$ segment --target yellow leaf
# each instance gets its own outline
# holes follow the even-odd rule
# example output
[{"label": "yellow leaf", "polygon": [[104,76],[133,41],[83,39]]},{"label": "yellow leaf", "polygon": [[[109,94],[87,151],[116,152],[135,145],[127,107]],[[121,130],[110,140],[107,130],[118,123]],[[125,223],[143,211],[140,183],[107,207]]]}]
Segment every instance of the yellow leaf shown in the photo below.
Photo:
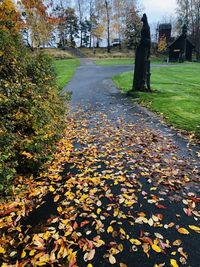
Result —
[{"label": "yellow leaf", "polygon": [[170,259],[170,263],[172,267],[179,267],[179,265],[178,265],[176,260],[174,259]]},{"label": "yellow leaf", "polygon": [[152,244],[152,249],[158,253],[160,253],[162,251],[160,247],[155,244]]},{"label": "yellow leaf", "polygon": [[116,217],[118,216],[119,212],[119,210],[115,209],[113,216]]},{"label": "yellow leaf", "polygon": [[50,238],[51,235],[52,234],[48,231],[44,233],[43,237],[46,241],[47,240]]},{"label": "yellow leaf", "polygon": [[120,267],[126,267],[128,266],[124,263],[120,263]]},{"label": "yellow leaf", "polygon": [[33,256],[35,254],[36,250],[31,250],[29,253],[30,256]]},{"label": "yellow leaf", "polygon": [[126,235],[126,232],[121,228],[120,227],[120,232],[122,235]]},{"label": "yellow leaf", "polygon": [[189,225],[189,228],[198,233],[200,233],[200,227],[192,225]]},{"label": "yellow leaf", "polygon": [[124,248],[123,245],[124,244],[119,244],[118,247],[119,251],[122,252]]},{"label": "yellow leaf", "polygon": [[86,266],[88,267],[93,267],[93,265],[91,263]]},{"label": "yellow leaf", "polygon": [[175,240],[173,243],[174,246],[180,246],[182,242],[181,240]]},{"label": "yellow leaf", "polygon": [[178,231],[179,233],[187,235],[189,234],[189,231],[187,229],[183,228],[179,228]]},{"label": "yellow leaf", "polygon": [[57,209],[58,212],[62,212],[62,207],[59,206]]},{"label": "yellow leaf", "polygon": [[116,263],[116,259],[115,258],[111,253],[109,257],[109,261],[111,264],[115,264]]},{"label": "yellow leaf", "polygon": [[36,266],[42,266],[46,265],[46,262],[41,262],[43,261],[40,262],[39,260],[36,264],[38,265]]},{"label": "yellow leaf", "polygon": [[53,186],[51,185],[49,188],[50,193],[51,192],[54,192],[55,190]]},{"label": "yellow leaf", "polygon": [[130,239],[131,244],[137,245],[141,245],[141,242],[137,239]]},{"label": "yellow leaf", "polygon": [[106,243],[102,240],[98,240],[96,245],[94,246],[99,247],[105,244]]},{"label": "yellow leaf", "polygon": [[112,233],[113,231],[113,227],[111,226],[110,225],[107,229],[107,233]]},{"label": "yellow leaf", "polygon": [[100,214],[101,213],[101,209],[99,207],[97,210],[97,214]]},{"label": "yellow leaf", "polygon": [[26,251],[23,250],[22,255],[21,253],[21,258],[25,258],[26,256]]},{"label": "yellow leaf", "polygon": [[0,247],[0,254],[5,254],[6,252],[4,248],[2,247]]}]

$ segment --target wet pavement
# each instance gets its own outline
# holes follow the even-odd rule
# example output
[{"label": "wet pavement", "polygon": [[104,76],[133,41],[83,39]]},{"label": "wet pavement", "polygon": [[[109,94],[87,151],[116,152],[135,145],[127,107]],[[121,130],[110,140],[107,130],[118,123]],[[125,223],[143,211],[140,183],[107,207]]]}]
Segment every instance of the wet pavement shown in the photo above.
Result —
[{"label": "wet pavement", "polygon": [[[91,125],[88,127],[92,128],[96,123],[101,125],[101,117],[98,113],[104,114],[109,121],[117,128],[123,128],[123,121],[127,128],[128,123],[137,125],[141,132],[147,129],[152,132],[168,141],[175,150],[179,161],[185,160],[186,164],[185,169],[192,168],[199,169],[199,160],[195,153],[200,150],[198,145],[189,144],[187,139],[180,135],[180,133],[163,123],[157,115],[140,106],[129,97],[118,90],[112,82],[112,76],[124,72],[133,70],[133,66],[97,66],[91,61],[87,59],[82,59],[81,64],[71,82],[66,86],[65,91],[72,91],[71,108],[72,114],[79,108],[83,109],[85,114],[88,113],[87,119]],[[188,253],[187,261],[184,261],[184,253],[180,253],[183,247],[179,248],[180,258],[180,262],[176,265],[171,264],[171,266],[187,266],[198,267],[200,260],[199,238],[198,234],[191,233],[190,235],[181,235],[175,230],[182,225],[186,226],[195,224],[198,225],[198,218],[185,215],[183,211],[184,206],[182,200],[186,197],[191,194],[199,201],[198,196],[200,192],[199,184],[195,182],[191,182],[183,187],[170,198],[170,191],[166,191],[163,198],[164,208],[164,215],[168,222],[175,222],[177,228],[168,231],[167,235],[169,239],[173,239],[182,240],[184,244],[183,248]],[[143,267],[158,266],[170,266],[170,258],[173,258],[178,253],[171,250],[171,256],[158,254],[152,255],[149,258],[141,251],[134,253],[128,249],[123,252],[114,266],[119,266],[119,262],[124,262],[129,266]],[[97,255],[93,261],[94,266],[110,266],[109,262],[103,259],[104,250]],[[147,203],[144,203],[143,196],[139,195],[138,198],[145,212],[151,214],[155,213],[155,208],[150,207]],[[151,185],[146,184],[146,179],[140,181],[142,185],[143,190],[151,194]],[[126,232],[132,233],[129,225],[124,222],[118,222],[125,227]],[[87,266],[79,254],[78,262],[80,266]],[[112,194],[120,195],[120,187],[115,191],[112,186]],[[136,228],[137,237],[141,234],[141,229]],[[105,226],[109,228],[109,223],[114,217],[113,216]],[[160,233],[164,235],[165,229],[160,229]],[[196,176],[196,182],[199,178],[199,172]],[[112,239],[114,243],[118,239],[117,237]],[[162,198],[162,192],[157,194]],[[162,67],[156,65],[152,67]],[[180,197],[179,201],[174,201]],[[118,123],[121,119],[121,125]],[[112,241],[109,238],[108,243]],[[165,265],[161,264],[165,261]]]},{"label": "wet pavement", "polygon": [[[0,266],[22,266],[99,267],[155,267],[200,266],[199,229],[200,210],[199,159],[196,154],[200,147],[191,144],[175,130],[162,123],[157,115],[140,106],[129,97],[118,90],[112,82],[112,76],[122,72],[134,70],[132,66],[97,66],[91,61],[84,58],[71,81],[63,90],[72,92],[70,112],[66,116],[66,128],[61,139],[57,145],[57,149],[47,171],[41,174],[36,180],[31,179],[29,188],[16,195],[16,199],[1,210],[0,227],[2,234],[0,238]],[[24,179],[20,179],[20,186],[24,184]],[[155,65],[151,67],[166,67]]]},{"label": "wet pavement", "polygon": [[[127,121],[142,124],[152,129],[157,130],[164,136],[167,136],[173,138],[174,143],[177,147],[177,153],[184,158],[194,158],[199,161],[195,153],[200,150],[200,146],[198,145],[189,144],[187,139],[180,135],[180,133],[163,123],[157,115],[143,107],[140,106],[129,97],[118,90],[112,81],[112,77],[123,72],[133,71],[133,66],[129,65],[129,66],[124,65],[118,66],[98,66],[92,61],[86,58],[81,59],[81,64],[70,83],[66,86],[64,90],[72,93],[71,105],[72,111],[76,111],[77,107],[82,107],[85,111],[90,110],[103,112],[110,118],[114,120],[121,116]],[[151,65],[156,68],[170,66],[162,64],[163,65]]]}]

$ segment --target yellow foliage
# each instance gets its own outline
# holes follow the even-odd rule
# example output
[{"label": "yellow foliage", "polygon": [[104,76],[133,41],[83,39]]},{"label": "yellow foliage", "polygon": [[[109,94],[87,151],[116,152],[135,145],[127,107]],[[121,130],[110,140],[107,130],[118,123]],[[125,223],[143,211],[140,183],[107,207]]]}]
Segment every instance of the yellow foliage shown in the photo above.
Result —
[{"label": "yellow foliage", "polygon": [[167,49],[167,43],[165,35],[164,37],[163,35],[160,39],[159,43],[158,44],[158,52],[165,52]]},{"label": "yellow foliage", "polygon": [[15,4],[12,0],[4,0],[0,2],[0,30],[7,30],[14,34],[18,32],[22,25],[22,22],[20,18],[20,15]]}]

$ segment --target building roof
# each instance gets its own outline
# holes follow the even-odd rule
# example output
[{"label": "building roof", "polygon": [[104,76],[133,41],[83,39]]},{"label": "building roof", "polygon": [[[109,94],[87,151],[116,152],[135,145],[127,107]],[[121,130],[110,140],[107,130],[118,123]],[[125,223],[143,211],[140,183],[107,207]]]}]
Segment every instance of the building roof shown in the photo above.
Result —
[{"label": "building roof", "polygon": [[[174,44],[175,46],[176,42],[180,40],[183,36],[184,35],[181,35],[173,41],[168,47],[169,48],[171,48]],[[194,48],[195,48],[194,44],[187,38],[186,37],[186,41]]]}]

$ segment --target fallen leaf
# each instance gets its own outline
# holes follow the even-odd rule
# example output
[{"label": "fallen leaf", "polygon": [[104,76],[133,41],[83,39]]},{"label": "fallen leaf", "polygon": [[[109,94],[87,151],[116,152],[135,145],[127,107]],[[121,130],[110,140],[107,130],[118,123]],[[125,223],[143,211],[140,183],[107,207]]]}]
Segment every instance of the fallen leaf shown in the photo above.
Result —
[{"label": "fallen leaf", "polygon": [[163,236],[162,235],[158,233],[154,233],[155,236],[160,239],[163,239]]},{"label": "fallen leaf", "polygon": [[97,206],[99,207],[103,204],[102,203],[99,199],[97,202]]},{"label": "fallen leaf", "polygon": [[2,247],[0,247],[0,254],[5,254],[6,252],[4,248]]},{"label": "fallen leaf", "polygon": [[155,244],[152,244],[152,249],[158,253],[162,252],[161,248]]},{"label": "fallen leaf", "polygon": [[107,233],[112,233],[113,231],[113,227],[111,226],[110,225],[107,229]]},{"label": "fallen leaf", "polygon": [[93,249],[88,253],[87,260],[88,261],[89,261],[93,259],[95,254],[95,249]]},{"label": "fallen leaf", "polygon": [[159,209],[166,209],[166,207],[164,205],[158,204],[155,206]]},{"label": "fallen leaf", "polygon": [[141,245],[141,241],[140,241],[137,239],[130,239],[129,242],[130,240],[131,244],[137,245]]},{"label": "fallen leaf", "polygon": [[187,235],[189,234],[189,231],[187,229],[183,228],[178,228],[178,232],[182,234]]},{"label": "fallen leaf", "polygon": [[174,246],[180,246],[182,242],[181,240],[175,240],[173,243]]},{"label": "fallen leaf", "polygon": [[55,188],[51,185],[49,188],[49,190],[50,192],[54,192],[55,190]]},{"label": "fallen leaf", "polygon": [[109,261],[111,264],[115,264],[116,263],[116,259],[115,258],[111,253],[109,257]]},{"label": "fallen leaf", "polygon": [[170,259],[170,263],[172,267],[179,267],[179,265],[178,265],[176,260],[174,259]]},{"label": "fallen leaf", "polygon": [[21,258],[25,258],[26,256],[26,251],[23,250],[22,255],[21,253]]},{"label": "fallen leaf", "polygon": [[192,225],[189,225],[189,228],[198,233],[200,233],[200,227]]}]

